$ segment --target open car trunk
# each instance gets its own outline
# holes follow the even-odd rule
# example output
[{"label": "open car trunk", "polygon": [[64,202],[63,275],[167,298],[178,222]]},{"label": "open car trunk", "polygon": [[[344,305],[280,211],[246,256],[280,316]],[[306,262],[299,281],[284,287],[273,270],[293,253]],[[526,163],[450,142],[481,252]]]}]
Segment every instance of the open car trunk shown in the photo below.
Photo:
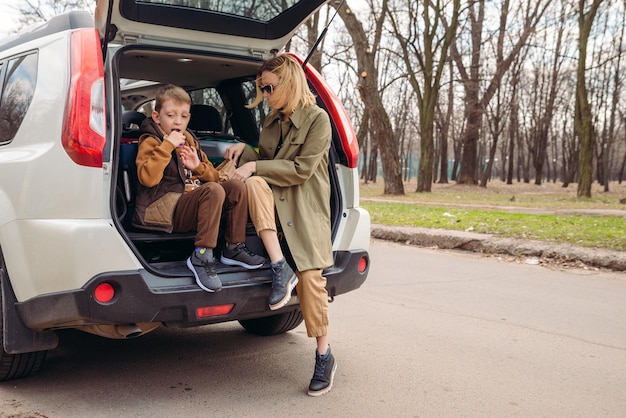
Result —
[{"label": "open car trunk", "polygon": [[[114,92],[114,103],[119,103],[118,110],[122,123],[115,136],[117,152],[116,165],[117,171],[114,196],[118,227],[125,232],[127,239],[147,268],[166,276],[190,275],[185,262],[194,247],[194,233],[174,233],[170,234],[136,229],[131,225],[137,182],[135,159],[138,146],[139,126],[143,117],[149,117],[155,91],[165,82],[180,85],[188,89],[192,98],[192,116],[188,129],[195,134],[212,163],[217,166],[222,160],[226,148],[239,140],[257,146],[260,127],[269,110],[262,105],[252,110],[245,108],[255,94],[254,82],[261,60],[245,59],[245,60],[213,54],[201,54],[160,48],[156,49],[140,46],[127,46],[117,50],[112,62],[119,76],[120,90]],[[336,132],[330,154],[329,170],[333,192],[330,203],[332,210],[332,222],[336,225],[341,215],[339,200],[341,196],[334,166],[340,162],[343,151]],[[235,280],[269,280],[269,266],[258,271],[251,271],[218,263],[218,274],[226,280],[230,277]],[[179,75],[182,71],[171,71],[178,66],[197,66],[197,69],[185,70],[208,74],[202,82],[190,87]],[[253,226],[248,223],[246,245],[255,253],[267,256]],[[159,81],[137,80],[142,75],[136,61],[143,61]],[[215,251],[217,259],[224,243],[221,231],[219,243]],[[156,68],[168,69],[161,75],[156,74]],[[240,275],[220,274],[240,270]],[[320,99],[319,104],[324,108],[324,104]]]},{"label": "open car trunk", "polygon": [[[135,229],[131,223],[133,214],[137,181],[135,161],[138,146],[139,126],[143,117],[150,117],[155,92],[164,84],[174,84],[185,88],[192,96],[192,116],[188,129],[196,135],[209,159],[216,165],[222,161],[226,148],[236,141],[243,141],[253,146],[258,145],[259,129],[270,110],[263,105],[251,110],[246,108],[256,94],[254,81],[263,60],[271,56],[289,40],[299,25],[325,1],[264,2],[264,6],[248,9],[238,2],[214,2],[220,10],[206,10],[142,1],[109,2],[98,3],[96,23],[103,39],[109,39],[106,55],[108,73],[113,76],[107,92],[108,105],[117,122],[111,124],[114,132],[110,146],[113,150],[113,165],[116,171],[112,205],[117,225],[148,271],[169,277],[190,275],[184,263],[194,247],[194,233],[164,233]],[[345,162],[346,156],[335,126],[329,165],[333,193],[331,199],[333,230],[341,215],[339,182],[336,176],[335,164]],[[269,280],[269,266],[256,272],[218,264],[218,272],[223,281]],[[256,253],[266,256],[265,250],[252,225],[248,223],[246,245]],[[324,83],[316,72],[309,70],[308,75],[315,78],[310,87],[314,90]],[[222,231],[215,251],[217,260],[224,244]],[[320,99],[319,104],[323,109],[334,102]],[[337,114],[337,109],[328,109],[334,126],[338,122],[331,117]],[[241,274],[221,274],[240,270]],[[279,9],[278,5],[287,5],[287,9]]]}]

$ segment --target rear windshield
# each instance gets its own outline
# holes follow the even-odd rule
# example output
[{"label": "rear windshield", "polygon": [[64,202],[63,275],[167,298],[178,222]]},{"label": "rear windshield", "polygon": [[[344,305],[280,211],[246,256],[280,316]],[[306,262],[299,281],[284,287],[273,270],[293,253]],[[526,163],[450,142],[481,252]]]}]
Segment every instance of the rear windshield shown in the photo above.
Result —
[{"label": "rear windshield", "polygon": [[230,0],[226,1],[222,0],[137,0],[136,3],[140,3],[161,4],[209,11],[247,18],[262,22],[268,22],[296,4],[307,0],[265,0],[261,1],[257,0]]}]

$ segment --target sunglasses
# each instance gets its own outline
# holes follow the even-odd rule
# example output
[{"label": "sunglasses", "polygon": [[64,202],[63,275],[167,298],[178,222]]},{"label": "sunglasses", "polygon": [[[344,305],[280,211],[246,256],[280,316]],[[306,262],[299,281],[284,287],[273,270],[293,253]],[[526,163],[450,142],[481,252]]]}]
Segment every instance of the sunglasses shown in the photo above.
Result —
[{"label": "sunglasses", "polygon": [[258,87],[262,93],[274,94],[273,93],[274,89],[276,86],[276,85],[269,84]]}]

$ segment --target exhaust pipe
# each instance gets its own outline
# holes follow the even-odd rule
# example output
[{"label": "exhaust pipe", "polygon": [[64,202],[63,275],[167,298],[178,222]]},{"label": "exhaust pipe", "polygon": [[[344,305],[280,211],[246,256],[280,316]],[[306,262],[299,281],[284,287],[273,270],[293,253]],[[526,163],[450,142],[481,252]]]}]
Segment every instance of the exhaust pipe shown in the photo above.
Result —
[{"label": "exhaust pipe", "polygon": [[114,339],[127,339],[134,338],[152,331],[160,326],[160,323],[141,323],[139,324],[133,323],[127,324],[111,324],[105,325],[105,324],[77,327],[76,329],[103,337]]},{"label": "exhaust pipe", "polygon": [[142,334],[143,331],[135,324],[123,324],[121,325],[117,325],[115,326],[116,330],[116,332],[124,338],[131,338],[136,337]]}]

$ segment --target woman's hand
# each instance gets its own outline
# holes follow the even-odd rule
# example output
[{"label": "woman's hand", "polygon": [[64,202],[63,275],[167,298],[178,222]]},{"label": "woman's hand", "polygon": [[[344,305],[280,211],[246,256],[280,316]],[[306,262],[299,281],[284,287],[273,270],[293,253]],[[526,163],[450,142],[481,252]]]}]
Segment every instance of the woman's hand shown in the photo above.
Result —
[{"label": "woman's hand", "polygon": [[244,182],[251,176],[256,172],[256,161],[250,161],[235,170],[231,178]]},{"label": "woman's hand", "polygon": [[225,159],[230,160],[232,160],[235,164],[245,148],[246,144],[242,143],[238,143],[231,146],[225,151],[225,156],[224,154]]}]

